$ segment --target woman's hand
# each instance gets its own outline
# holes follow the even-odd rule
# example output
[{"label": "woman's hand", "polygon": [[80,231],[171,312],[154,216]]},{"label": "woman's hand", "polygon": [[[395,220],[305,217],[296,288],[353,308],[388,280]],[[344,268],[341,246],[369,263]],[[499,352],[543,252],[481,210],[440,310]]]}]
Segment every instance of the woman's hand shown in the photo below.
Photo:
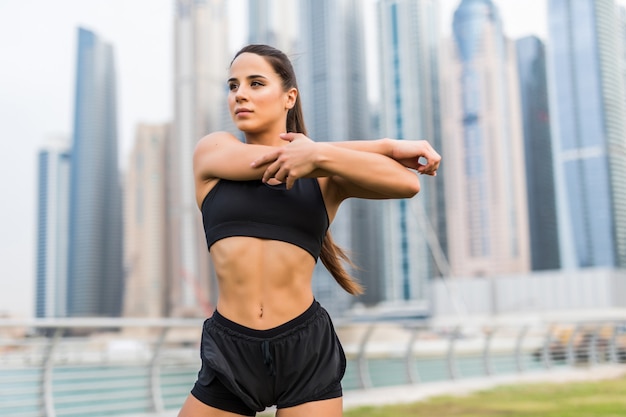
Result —
[{"label": "woman's hand", "polygon": [[317,167],[315,163],[316,147],[319,145],[304,135],[299,133],[284,133],[280,135],[281,139],[289,142],[287,145],[277,148],[252,162],[251,167],[255,168],[267,164],[269,164],[264,173],[262,180],[266,182],[272,178],[277,180],[286,184],[287,189],[291,188],[296,180],[304,177],[312,173]]},{"label": "woman's hand", "polygon": [[413,141],[415,140],[392,140],[392,153],[391,157],[403,165],[407,167],[415,170],[422,174],[435,176],[440,164],[441,157],[432,147],[427,141],[423,140]]}]

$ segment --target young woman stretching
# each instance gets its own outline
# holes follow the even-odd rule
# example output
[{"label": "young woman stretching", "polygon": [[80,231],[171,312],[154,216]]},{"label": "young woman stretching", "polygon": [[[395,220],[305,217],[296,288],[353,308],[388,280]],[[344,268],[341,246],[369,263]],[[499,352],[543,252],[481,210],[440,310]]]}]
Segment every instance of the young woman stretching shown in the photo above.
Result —
[{"label": "young woman stretching", "polygon": [[[423,174],[435,175],[441,158],[426,141],[397,141],[386,139],[369,141],[315,142],[307,138],[294,71],[289,60],[282,52],[266,45],[249,45],[237,53],[230,65],[228,106],[236,127],[245,135],[245,144],[227,132],[212,133],[200,140],[194,154],[194,169],[197,203],[202,213],[208,246],[217,276],[219,289],[216,311],[204,324],[201,345],[202,366],[197,381],[179,413],[180,417],[252,416],[269,406],[276,405],[278,417],[342,416],[342,379],[346,364],[345,356],[328,314],[314,298],[311,283],[313,271],[318,257],[343,288],[352,294],[362,293],[361,286],[350,278],[341,262],[347,258],[333,242],[327,229],[335,216],[341,202],[350,197],[374,199],[409,198],[419,192],[419,178],[411,168]],[[421,156],[427,160],[423,165],[418,161]]]}]

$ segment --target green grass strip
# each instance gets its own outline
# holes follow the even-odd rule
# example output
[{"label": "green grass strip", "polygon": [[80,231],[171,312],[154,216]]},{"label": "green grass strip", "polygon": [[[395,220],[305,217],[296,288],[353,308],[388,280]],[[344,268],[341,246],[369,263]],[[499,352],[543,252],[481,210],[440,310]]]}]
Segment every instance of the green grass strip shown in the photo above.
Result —
[{"label": "green grass strip", "polygon": [[502,386],[491,390],[478,392],[467,396],[445,396],[411,404],[402,405],[352,408],[344,413],[344,417],[490,417],[626,417],[626,378],[622,379],[583,383],[551,384],[537,384]]}]

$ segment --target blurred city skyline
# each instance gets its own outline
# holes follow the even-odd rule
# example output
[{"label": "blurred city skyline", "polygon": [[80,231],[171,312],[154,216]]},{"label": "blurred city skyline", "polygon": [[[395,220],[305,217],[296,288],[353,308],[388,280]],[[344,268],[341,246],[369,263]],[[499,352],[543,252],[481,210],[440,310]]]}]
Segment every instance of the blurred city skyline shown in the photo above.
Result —
[{"label": "blurred city skyline", "polygon": [[[10,1],[0,5],[0,48],[3,52],[0,73],[0,117],[8,135],[2,154],[4,170],[2,190],[12,203],[3,206],[3,231],[0,243],[5,268],[0,278],[0,313],[6,312],[22,316],[32,316],[34,273],[36,189],[36,157],[38,149],[51,137],[64,136],[70,140],[74,90],[76,31],[80,25],[93,30],[113,45],[118,73],[120,160],[124,168],[138,122],[159,123],[172,120],[172,15],[173,4],[171,0],[123,2],[101,0],[85,2],[65,0],[52,3],[34,1],[38,16],[32,16],[33,3]],[[522,2],[511,0],[493,0],[501,10],[505,34],[514,39],[530,33],[545,39],[545,1]],[[246,30],[236,23],[246,20],[244,0],[230,0],[231,44],[234,50],[244,42]],[[449,33],[452,13],[458,4],[457,0],[442,1],[442,32]],[[371,19],[374,12],[371,6],[368,11]]]}]

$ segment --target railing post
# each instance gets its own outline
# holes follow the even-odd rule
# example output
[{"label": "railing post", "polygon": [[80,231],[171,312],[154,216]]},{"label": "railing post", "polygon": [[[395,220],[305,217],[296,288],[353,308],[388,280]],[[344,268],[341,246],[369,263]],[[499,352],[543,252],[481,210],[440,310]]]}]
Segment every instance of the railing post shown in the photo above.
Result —
[{"label": "railing post", "polygon": [[610,349],[609,355],[610,361],[610,362],[615,364],[619,362],[617,348],[618,330],[619,332],[617,323],[613,323],[613,331],[611,336],[609,349]]},{"label": "railing post", "polygon": [[544,368],[550,369],[552,365],[551,360],[551,354],[550,347],[552,340],[552,329],[548,326],[546,334],[544,340],[542,351],[542,356]]},{"label": "railing post", "polygon": [[45,417],[56,417],[56,411],[55,413],[52,385],[53,361],[53,357],[61,335],[64,330],[60,328],[56,328],[44,355],[43,366],[42,388],[43,398],[43,402],[45,410]]},{"label": "railing post", "polygon": [[599,334],[601,327],[599,324],[593,331],[590,341],[589,361],[587,362],[592,366],[597,365],[598,361],[598,353],[597,342],[599,338]]},{"label": "railing post", "polygon": [[160,383],[161,383],[160,372],[160,356],[166,335],[170,327],[163,327],[156,341],[152,358],[150,362],[150,381],[153,411],[157,413],[160,413],[164,411],[164,405]]},{"label": "railing post", "polygon": [[522,349],[523,341],[529,329],[529,325],[524,325],[521,329],[516,339],[515,352],[515,356],[517,369],[519,373],[524,372],[525,368],[522,358]]},{"label": "railing post", "polygon": [[456,367],[455,353],[454,349],[456,340],[461,326],[455,326],[449,338],[449,343],[447,355],[447,359],[449,378],[453,380],[458,377],[458,373]]},{"label": "railing post", "polygon": [[408,344],[407,348],[406,357],[407,379],[409,384],[419,383],[420,379],[418,370],[413,359],[413,346],[417,338],[418,332],[418,328],[413,328],[411,334]]},{"label": "railing post", "polygon": [[493,373],[491,361],[490,352],[491,343],[493,336],[498,329],[494,328],[492,329],[488,329],[485,336],[485,343],[483,351],[483,361],[485,374],[490,377]]},{"label": "railing post", "polygon": [[375,327],[375,324],[370,324],[365,333],[359,347],[359,352],[357,357],[358,371],[360,386],[363,389],[371,388],[372,384],[367,363],[367,358],[365,353],[365,349],[369,339],[371,336]]},{"label": "railing post", "polygon": [[567,342],[567,360],[568,366],[572,367],[575,366],[576,360],[574,347],[575,339],[580,329],[580,325],[576,324]]}]

